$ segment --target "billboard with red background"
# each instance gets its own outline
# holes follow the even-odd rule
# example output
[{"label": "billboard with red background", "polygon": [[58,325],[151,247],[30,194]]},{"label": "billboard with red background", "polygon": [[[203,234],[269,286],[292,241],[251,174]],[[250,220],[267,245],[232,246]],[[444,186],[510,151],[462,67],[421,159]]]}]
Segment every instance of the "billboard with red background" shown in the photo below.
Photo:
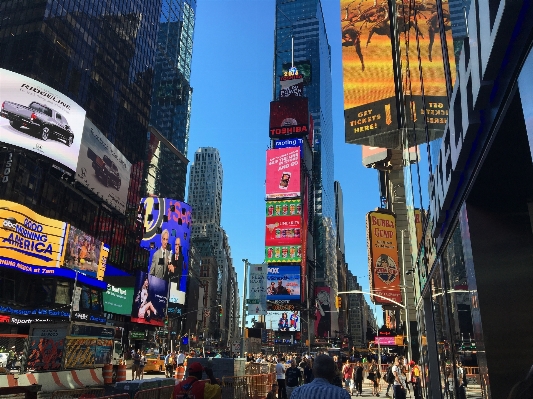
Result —
[{"label": "billboard with red background", "polygon": [[267,213],[266,217],[265,240],[265,245],[285,245],[300,244],[302,240],[301,209],[301,204],[299,200],[287,200],[285,201],[266,201],[266,207]]},{"label": "billboard with red background", "polygon": [[293,198],[300,197],[301,192],[300,169],[300,147],[290,147],[284,148],[267,150],[266,183],[266,195],[267,199],[284,198]]},{"label": "billboard with red background", "polygon": [[290,97],[277,101],[270,102],[270,138],[277,138],[301,136],[306,136],[309,131],[309,122],[308,99],[305,97]]}]

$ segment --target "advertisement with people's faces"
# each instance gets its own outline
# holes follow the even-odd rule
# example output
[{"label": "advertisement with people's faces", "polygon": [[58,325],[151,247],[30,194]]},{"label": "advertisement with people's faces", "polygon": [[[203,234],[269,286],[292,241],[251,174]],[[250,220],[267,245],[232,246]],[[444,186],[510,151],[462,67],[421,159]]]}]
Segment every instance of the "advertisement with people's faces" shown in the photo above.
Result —
[{"label": "advertisement with people's faces", "polygon": [[167,281],[171,280],[179,283],[178,290],[186,293],[189,259],[191,216],[192,208],[187,204],[173,199],[154,197],[150,197],[141,199],[141,204],[144,212],[143,219],[144,233],[140,246],[150,251],[148,270],[149,275]]},{"label": "advertisement with people's faces", "polygon": [[296,309],[292,311],[269,311],[266,316],[266,328],[271,329],[277,331],[301,331],[301,322],[299,313]]},{"label": "advertisement with people's faces", "polygon": [[300,266],[273,266],[268,267],[267,280],[267,301],[288,300],[300,300]]},{"label": "advertisement with people's faces", "polygon": [[132,322],[157,326],[164,326],[165,313],[167,305],[168,286],[168,282],[160,278],[151,275],[145,272],[137,272],[136,279],[131,317]]}]

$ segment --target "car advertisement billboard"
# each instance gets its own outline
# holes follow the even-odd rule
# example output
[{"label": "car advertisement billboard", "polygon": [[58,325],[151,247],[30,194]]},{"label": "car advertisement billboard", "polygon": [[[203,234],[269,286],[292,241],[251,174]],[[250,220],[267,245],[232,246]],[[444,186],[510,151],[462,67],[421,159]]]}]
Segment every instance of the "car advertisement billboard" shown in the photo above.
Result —
[{"label": "car advertisement billboard", "polygon": [[301,204],[300,200],[289,200],[287,201],[267,201],[266,206],[267,214],[266,218],[265,239],[265,246],[297,245],[302,243]]},{"label": "car advertisement billboard", "polygon": [[11,266],[23,270],[30,269],[34,267],[59,267],[63,264],[64,258],[65,235],[68,229],[67,223],[42,216],[28,208],[15,202],[0,200],[0,266]]},{"label": "car advertisement billboard", "polygon": [[141,200],[141,205],[144,213],[143,220],[144,231],[140,246],[150,251],[148,270],[150,275],[166,280],[174,280],[179,281],[179,290],[186,293],[186,287],[189,263],[190,236],[192,208],[186,203],[172,199],[155,197],[148,197]]},{"label": "car advertisement billboard", "polygon": [[155,326],[163,326],[166,315],[168,288],[168,282],[145,272],[138,271],[136,277],[136,281],[134,291],[134,296],[131,314],[131,321],[137,323],[154,325]]},{"label": "car advertisement billboard", "polygon": [[283,148],[267,150],[266,183],[266,195],[267,199],[295,198],[300,196],[301,192],[300,169],[300,149],[296,147]]},{"label": "car advertisement billboard", "polygon": [[299,313],[297,310],[284,312],[282,311],[269,311],[266,315],[265,321],[267,329],[270,329],[276,331],[301,331],[301,322]]},{"label": "car advertisement billboard", "polygon": [[[345,141],[350,143],[374,145],[377,135],[392,136],[398,128],[392,52],[389,4],[385,2],[377,3],[373,0],[363,0],[355,2],[351,0],[341,0],[341,15],[345,124]],[[401,5],[396,8],[398,31],[403,32],[398,40],[399,43],[410,43],[410,51],[402,51],[402,55],[411,54],[411,70],[415,66],[416,73],[407,74],[406,68],[410,64],[402,59],[402,76],[409,76],[410,80],[402,79],[407,95],[407,122],[410,126],[416,121],[416,129],[424,130],[424,113],[418,67],[417,44],[420,51],[420,60],[424,75],[424,92],[426,100],[426,115],[429,129],[442,132],[446,123],[448,108],[436,0],[430,0],[423,2],[415,2],[413,8]],[[445,31],[449,32],[451,27],[448,3],[442,2]],[[452,37],[448,32],[448,54],[454,55]],[[455,68],[453,55],[450,59],[450,69],[454,74]],[[384,139],[379,143],[384,143],[388,140]],[[410,40],[405,37],[408,33]],[[411,29],[404,29],[407,25]]]},{"label": "car advertisement billboard", "polygon": [[76,171],[76,179],[94,193],[114,208],[123,214],[125,213],[131,170],[131,164],[126,158],[104,135],[87,117],[85,121]]},{"label": "car advertisement billboard", "polygon": [[131,315],[131,305],[133,301],[133,297],[134,287],[116,287],[109,284],[107,291],[103,293],[104,309],[105,312],[117,314],[122,315]]},{"label": "car advertisement billboard", "polygon": [[307,136],[309,130],[309,120],[308,99],[305,97],[292,96],[278,101],[274,101],[270,103],[270,138],[297,137]]},{"label": "car advertisement billboard", "polygon": [[[367,229],[369,272],[370,286],[373,293],[380,296],[370,295],[371,299],[375,304],[394,305],[394,302],[401,303],[402,301],[400,287],[400,282],[396,226],[396,219],[394,214],[384,210],[369,212],[367,215]],[[390,298],[393,302],[390,301],[385,298]]]},{"label": "car advertisement billboard", "polygon": [[331,298],[330,287],[315,287],[316,306],[315,321],[315,337],[320,339],[324,338],[328,338],[331,334],[331,329],[332,321],[331,317],[334,306],[333,306]]},{"label": "car advertisement billboard", "polygon": [[267,273],[267,301],[286,300],[300,301],[300,283],[301,279],[300,272],[300,266],[269,266]]},{"label": "car advertisement billboard", "polygon": [[0,141],[9,144],[32,151],[47,157],[75,171],[77,163],[85,117],[85,110],[72,100],[60,92],[33,79],[4,69],[0,69]]}]

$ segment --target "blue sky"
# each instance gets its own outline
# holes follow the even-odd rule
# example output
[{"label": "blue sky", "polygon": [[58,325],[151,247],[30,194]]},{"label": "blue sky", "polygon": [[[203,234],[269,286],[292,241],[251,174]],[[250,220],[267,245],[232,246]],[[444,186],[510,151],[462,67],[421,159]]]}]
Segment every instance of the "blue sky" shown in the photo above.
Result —
[{"label": "blue sky", "polygon": [[[265,152],[268,147],[269,104],[272,98],[275,5],[275,0],[198,0],[194,40],[191,83],[193,89],[192,110],[188,158],[192,160],[198,147],[216,147],[220,152],[224,172],[222,210],[222,225],[228,234],[234,265],[238,274],[240,291],[242,295],[243,269],[242,259],[247,258],[252,263],[262,263],[264,255],[264,234]],[[341,183],[344,197],[345,236],[346,258],[350,269],[358,279],[364,290],[368,290],[368,272],[365,223],[365,213],[379,206],[377,171],[363,168],[361,161],[361,147],[344,143],[343,98],[340,23],[340,3],[336,0],[321,0],[328,36],[332,51],[333,110],[335,179]]]}]

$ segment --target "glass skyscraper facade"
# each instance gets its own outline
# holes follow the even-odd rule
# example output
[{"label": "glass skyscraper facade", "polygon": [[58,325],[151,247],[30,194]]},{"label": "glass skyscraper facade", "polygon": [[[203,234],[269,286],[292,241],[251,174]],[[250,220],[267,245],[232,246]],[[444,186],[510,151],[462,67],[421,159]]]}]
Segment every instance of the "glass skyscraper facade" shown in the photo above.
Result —
[{"label": "glass skyscraper facade", "polygon": [[150,123],[184,155],[187,156],[192,94],[190,83],[193,38],[196,10],[196,0],[163,0],[162,9],[159,24],[153,93]]},{"label": "glass skyscraper facade", "polygon": [[[308,61],[311,67],[311,80],[304,88],[304,96],[309,98],[309,110],[314,120],[313,173],[315,237],[317,279],[323,279],[327,264],[336,265],[335,252],[328,251],[328,247],[335,248],[335,205],[334,182],[333,132],[332,119],[331,66],[331,51],[328,39],[320,0],[276,0],[274,93],[273,97],[278,100],[280,88],[279,79],[283,72],[283,65],[291,63],[294,50],[294,63]],[[328,245],[329,240],[333,240],[333,245]]]}]

